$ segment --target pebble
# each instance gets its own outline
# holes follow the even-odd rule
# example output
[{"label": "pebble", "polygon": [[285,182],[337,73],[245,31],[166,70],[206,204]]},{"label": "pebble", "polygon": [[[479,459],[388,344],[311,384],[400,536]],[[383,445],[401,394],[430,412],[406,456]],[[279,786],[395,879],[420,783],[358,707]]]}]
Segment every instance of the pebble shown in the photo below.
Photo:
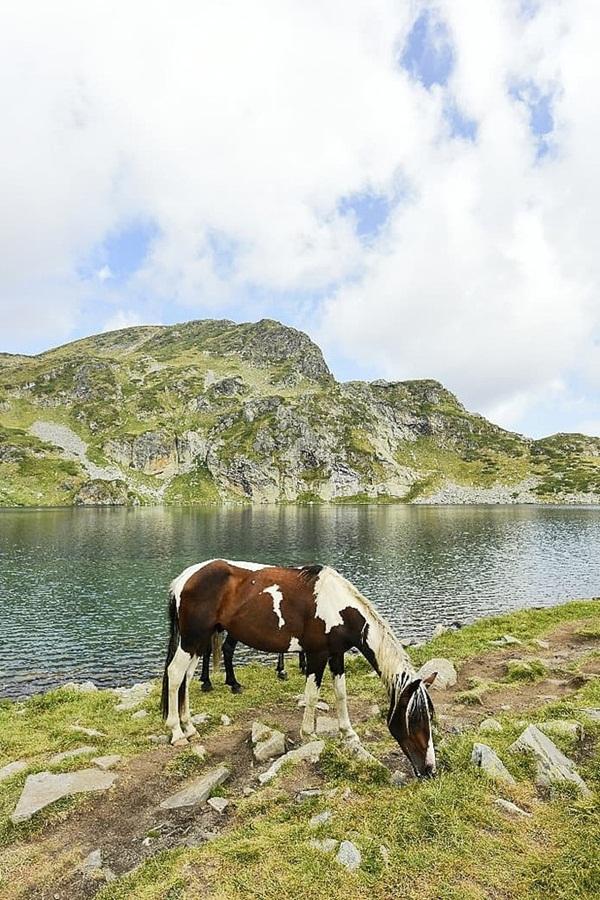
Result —
[{"label": "pebble", "polygon": [[208,799],[207,804],[220,813],[223,813],[229,804],[230,801],[226,798],[222,797],[212,797]]},{"label": "pebble", "polygon": [[356,845],[349,841],[345,840],[341,842],[336,858],[337,862],[346,868],[350,871],[354,871],[359,868],[362,860],[361,854]]}]

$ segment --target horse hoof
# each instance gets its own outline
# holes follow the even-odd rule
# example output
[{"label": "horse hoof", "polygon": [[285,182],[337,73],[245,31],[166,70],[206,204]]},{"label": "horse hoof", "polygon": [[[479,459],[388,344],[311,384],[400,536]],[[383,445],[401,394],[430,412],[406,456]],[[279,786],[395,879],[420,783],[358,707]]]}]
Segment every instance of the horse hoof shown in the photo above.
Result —
[{"label": "horse hoof", "polygon": [[201,686],[201,691],[204,692],[209,692],[213,690],[213,686],[211,682],[203,682]]},{"label": "horse hoof", "polygon": [[240,684],[230,685],[232,694],[238,694],[242,693],[244,687]]},{"label": "horse hoof", "polygon": [[277,674],[278,679],[284,681],[288,679],[288,675],[287,672],[283,671],[278,671]]}]

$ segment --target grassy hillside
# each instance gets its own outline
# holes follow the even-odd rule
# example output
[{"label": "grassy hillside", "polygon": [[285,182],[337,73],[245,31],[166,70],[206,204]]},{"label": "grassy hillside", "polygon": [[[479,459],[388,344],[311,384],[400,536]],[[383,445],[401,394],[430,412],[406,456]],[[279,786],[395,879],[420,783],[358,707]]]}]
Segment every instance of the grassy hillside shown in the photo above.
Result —
[{"label": "grassy hillside", "polygon": [[535,442],[504,430],[465,409],[455,397],[434,380],[337,384],[317,347],[305,334],[268,320],[244,325],[208,320],[167,327],[155,326],[129,328],[80,340],[30,358],[0,353],[0,505],[66,505],[76,503],[163,503],[372,501],[383,502],[598,502],[600,498],[600,439],[561,434]]}]

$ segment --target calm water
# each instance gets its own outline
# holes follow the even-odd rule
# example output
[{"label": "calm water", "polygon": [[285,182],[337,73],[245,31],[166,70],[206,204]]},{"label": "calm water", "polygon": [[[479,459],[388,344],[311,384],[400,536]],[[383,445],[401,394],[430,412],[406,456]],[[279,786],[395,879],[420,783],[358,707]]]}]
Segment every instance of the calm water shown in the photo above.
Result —
[{"label": "calm water", "polygon": [[92,679],[104,687],[152,677],[161,672],[166,640],[166,590],[171,579],[190,563],[217,556],[295,565],[315,561],[330,563],[356,584],[385,613],[401,637],[427,637],[437,622],[465,621],[526,605],[551,605],[570,598],[600,596],[600,509],[588,508],[496,507],[358,507],[178,509],[80,509],[0,512],[0,695],[17,696],[42,690],[69,680]]}]

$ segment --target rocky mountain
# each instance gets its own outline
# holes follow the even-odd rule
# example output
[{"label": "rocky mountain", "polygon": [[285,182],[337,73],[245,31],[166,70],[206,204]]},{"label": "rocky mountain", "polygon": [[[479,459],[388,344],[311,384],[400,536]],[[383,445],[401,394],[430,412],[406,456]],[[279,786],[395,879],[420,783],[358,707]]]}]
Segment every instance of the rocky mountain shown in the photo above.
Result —
[{"label": "rocky mountain", "polygon": [[208,320],[169,326],[134,327],[86,338],[35,356],[0,354],[0,506],[92,504],[259,502],[600,502],[600,439],[570,433],[534,441],[504,430],[468,410],[436,380],[339,383],[333,378],[319,348],[303,333],[270,320],[244,324]]}]

